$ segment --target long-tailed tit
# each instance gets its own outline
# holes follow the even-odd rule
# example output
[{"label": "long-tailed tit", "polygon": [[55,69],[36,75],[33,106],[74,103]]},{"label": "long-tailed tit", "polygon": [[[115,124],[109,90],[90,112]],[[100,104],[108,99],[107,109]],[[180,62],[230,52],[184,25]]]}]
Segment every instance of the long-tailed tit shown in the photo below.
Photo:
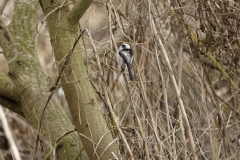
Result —
[{"label": "long-tailed tit", "polygon": [[122,71],[124,71],[126,66],[127,66],[129,75],[129,79],[130,81],[134,81],[132,73],[132,67],[134,59],[134,53],[132,49],[129,44],[123,43],[119,48],[119,50],[117,56],[117,61],[118,63],[121,67]]}]

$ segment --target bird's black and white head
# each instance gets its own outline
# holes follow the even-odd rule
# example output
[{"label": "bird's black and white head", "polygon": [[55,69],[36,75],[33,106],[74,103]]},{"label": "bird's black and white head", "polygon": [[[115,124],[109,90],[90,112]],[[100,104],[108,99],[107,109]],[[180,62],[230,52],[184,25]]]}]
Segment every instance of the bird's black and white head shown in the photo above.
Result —
[{"label": "bird's black and white head", "polygon": [[120,66],[121,66],[122,70],[123,70],[127,67],[128,69],[130,80],[134,81],[133,80],[133,78],[131,70],[133,64],[134,58],[134,53],[130,45],[126,43],[123,43],[119,48],[119,50],[117,56],[117,61]]},{"label": "bird's black and white head", "polygon": [[119,47],[119,51],[124,50],[132,50],[131,46],[129,44],[125,43],[121,44],[121,46]]},{"label": "bird's black and white head", "polygon": [[126,65],[130,67],[131,68],[134,58],[134,53],[130,45],[126,43],[123,43],[119,48],[117,60],[119,64],[120,65],[125,68]]}]

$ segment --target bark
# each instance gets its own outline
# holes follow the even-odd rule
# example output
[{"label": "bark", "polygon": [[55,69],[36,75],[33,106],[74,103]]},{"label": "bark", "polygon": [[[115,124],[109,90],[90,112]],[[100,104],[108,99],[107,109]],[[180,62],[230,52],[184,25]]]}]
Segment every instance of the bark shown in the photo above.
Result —
[{"label": "bark", "polygon": [[[69,64],[65,69],[64,74],[62,80],[62,86],[65,93],[66,97],[73,119],[74,124],[76,127],[78,132],[82,134],[81,140],[82,140],[84,147],[90,159],[96,159],[100,157],[103,159],[113,159],[112,153],[119,157],[119,152],[116,144],[112,143],[113,139],[111,133],[108,129],[105,121],[102,115],[100,110],[93,90],[89,80],[89,77],[86,70],[80,49],[81,49],[79,45],[77,45],[71,57]],[[47,22],[51,39],[53,49],[55,54],[55,58],[58,63],[59,61],[59,68],[61,68],[63,64],[61,63],[73,46],[76,37],[79,31],[78,28],[78,22],[82,15],[88,8],[92,1],[81,0],[76,3],[74,8],[70,11],[66,1],[63,5],[61,0],[55,0],[52,2],[48,0],[41,0],[41,5],[45,14],[48,15]]]},{"label": "bark", "polygon": [[[40,65],[37,55],[37,51],[35,43],[38,13],[39,2],[35,0],[18,0],[16,3],[14,14],[11,22],[9,26],[5,26],[1,23],[0,44],[7,59],[10,60],[14,57],[16,58],[9,64],[9,73],[5,74],[1,73],[0,80],[0,103],[4,103],[6,107],[24,116],[34,128],[38,129],[40,122],[41,124],[41,135],[48,139],[53,147],[60,137],[65,140],[60,142],[56,150],[58,159],[67,159],[64,144],[66,143],[68,150],[68,158],[73,159],[78,153],[82,147],[76,132],[73,132],[65,136],[61,136],[74,129],[74,127],[62,109],[59,103],[55,99],[51,99],[48,102],[48,98],[51,94],[48,90],[47,78],[44,74]],[[83,159],[87,159],[86,153],[82,151],[81,158]],[[44,114],[43,111],[46,104]]]}]

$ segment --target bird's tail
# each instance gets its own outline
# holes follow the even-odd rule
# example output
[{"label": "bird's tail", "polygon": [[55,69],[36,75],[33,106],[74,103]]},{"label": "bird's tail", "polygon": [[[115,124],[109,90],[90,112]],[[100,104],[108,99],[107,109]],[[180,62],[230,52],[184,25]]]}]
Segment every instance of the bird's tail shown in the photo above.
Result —
[{"label": "bird's tail", "polygon": [[129,74],[129,79],[130,81],[134,81],[133,74],[132,76],[131,66],[127,66]]}]

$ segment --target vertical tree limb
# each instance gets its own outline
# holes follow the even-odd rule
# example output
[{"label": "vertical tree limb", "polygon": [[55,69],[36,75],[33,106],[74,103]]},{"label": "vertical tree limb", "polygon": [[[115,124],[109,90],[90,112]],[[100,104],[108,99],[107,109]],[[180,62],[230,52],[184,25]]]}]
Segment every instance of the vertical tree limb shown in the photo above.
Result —
[{"label": "vertical tree limb", "polygon": [[[106,148],[113,140],[112,136],[108,134],[102,138],[108,131],[106,123],[101,113],[93,90],[86,70],[82,56],[82,54],[79,50],[81,49],[79,45],[77,45],[71,58],[69,65],[65,69],[64,73],[65,77],[62,77],[63,88],[73,119],[75,125],[78,132],[90,138],[95,142],[97,142],[101,139],[99,145],[102,146],[98,148],[94,143],[89,143],[89,140],[85,138],[81,138],[85,149],[91,159],[96,159],[103,152],[101,148]],[[83,1],[79,0],[70,12],[69,6],[65,6],[49,15],[47,19],[49,30],[50,35],[55,56],[57,62],[61,62],[65,57],[74,43],[74,40],[78,31],[77,19],[79,19],[89,6],[91,1]],[[53,3],[48,0],[41,0],[43,10],[46,15],[56,8],[56,7],[60,6],[62,2],[59,0],[55,0]],[[112,152],[116,155],[119,155],[119,153],[116,145],[114,144],[104,152]],[[106,159],[113,158],[109,154],[104,154],[101,159]],[[94,153],[96,147],[97,147],[96,154]],[[62,64],[60,63],[59,69]]]}]

